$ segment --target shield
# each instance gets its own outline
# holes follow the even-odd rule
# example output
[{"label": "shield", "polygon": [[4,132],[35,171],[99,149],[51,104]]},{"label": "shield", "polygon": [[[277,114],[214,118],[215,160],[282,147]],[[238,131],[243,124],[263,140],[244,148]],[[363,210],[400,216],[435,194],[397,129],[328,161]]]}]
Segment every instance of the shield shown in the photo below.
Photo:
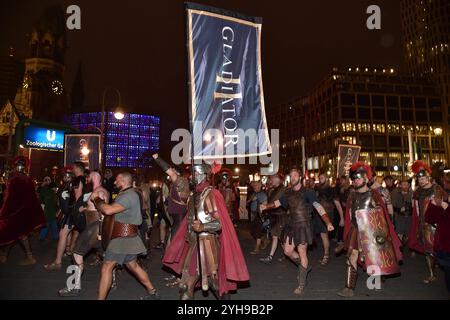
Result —
[{"label": "shield", "polygon": [[114,215],[105,215],[103,218],[102,224],[101,241],[103,250],[106,251],[107,248],[112,237],[112,233],[114,225],[114,221],[115,221]]},{"label": "shield", "polygon": [[431,202],[430,198],[427,198],[422,201],[420,221],[421,223],[421,238],[425,252],[433,252],[434,242],[434,237],[436,228],[434,226],[429,224],[425,222],[425,215],[428,208],[429,203]]},{"label": "shield", "polygon": [[375,208],[356,210],[356,218],[358,226],[360,245],[360,249],[363,253],[367,270],[372,266],[371,270],[375,270],[380,272],[379,275],[386,275],[399,273],[400,270],[393,245],[393,241],[389,232],[389,228],[382,207],[377,207]]}]

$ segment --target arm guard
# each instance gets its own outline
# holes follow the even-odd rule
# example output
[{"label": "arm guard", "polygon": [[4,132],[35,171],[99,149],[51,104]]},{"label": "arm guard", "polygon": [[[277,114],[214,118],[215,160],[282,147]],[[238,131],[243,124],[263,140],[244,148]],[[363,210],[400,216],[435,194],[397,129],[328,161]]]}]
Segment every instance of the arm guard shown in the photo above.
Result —
[{"label": "arm guard", "polygon": [[157,165],[165,172],[172,167],[159,156],[157,157],[159,158],[154,159]]},{"label": "arm guard", "polygon": [[319,203],[315,202],[313,204],[314,207],[317,211],[326,225],[328,226],[328,225],[332,224],[330,219],[324,208]]},{"label": "arm guard", "polygon": [[213,221],[203,224],[203,228],[205,232],[212,233],[218,233],[221,229],[221,224],[219,220],[213,220]]}]

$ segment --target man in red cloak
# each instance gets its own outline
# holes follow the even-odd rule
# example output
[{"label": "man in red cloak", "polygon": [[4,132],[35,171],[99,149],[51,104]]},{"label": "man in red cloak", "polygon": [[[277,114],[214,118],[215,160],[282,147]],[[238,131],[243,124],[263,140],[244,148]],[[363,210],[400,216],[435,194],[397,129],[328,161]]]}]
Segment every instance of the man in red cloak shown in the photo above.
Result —
[{"label": "man in red cloak", "polygon": [[6,262],[9,250],[16,241],[19,241],[24,249],[27,258],[19,264],[24,265],[30,265],[37,262],[33,257],[30,244],[28,240],[28,235],[33,231],[38,229],[46,224],[45,216],[37,196],[35,189],[35,185],[31,178],[24,172],[27,167],[28,159],[24,157],[16,157],[14,161],[15,170],[11,175],[8,181],[4,203],[0,211],[0,263]]},{"label": "man in red cloak", "polygon": [[[180,300],[193,299],[195,286],[201,279],[201,287],[206,292],[210,287],[218,299],[228,297],[228,292],[237,290],[237,282],[249,282],[249,275],[237,236],[221,193],[209,185],[208,178],[212,168],[206,164],[194,165],[194,172],[195,192],[190,195],[188,202],[188,211],[177,232],[167,249],[163,258],[163,264],[181,276],[180,285]],[[196,268],[199,260],[200,266]]]},{"label": "man in red cloak", "polygon": [[430,283],[436,281],[435,268],[435,262],[433,248],[434,244],[435,226],[426,222],[426,212],[429,205],[433,198],[447,199],[448,196],[444,190],[438,185],[432,182],[430,177],[431,169],[426,163],[421,160],[416,160],[412,166],[412,170],[418,180],[419,187],[416,190],[413,195],[413,211],[408,240],[408,244],[409,248],[420,253],[425,255],[429,276],[424,281],[424,283]]},{"label": "man in red cloak", "polygon": [[346,297],[352,297],[356,286],[357,276],[357,267],[359,263],[363,268],[370,275],[381,276],[400,273],[398,262],[403,259],[400,249],[401,244],[395,231],[385,204],[380,193],[376,190],[368,187],[368,183],[372,178],[372,171],[370,167],[363,162],[357,162],[351,166],[350,175],[354,191],[349,195],[346,207],[344,233],[345,244],[344,245],[347,252],[347,271],[345,288],[338,293],[339,296]]}]

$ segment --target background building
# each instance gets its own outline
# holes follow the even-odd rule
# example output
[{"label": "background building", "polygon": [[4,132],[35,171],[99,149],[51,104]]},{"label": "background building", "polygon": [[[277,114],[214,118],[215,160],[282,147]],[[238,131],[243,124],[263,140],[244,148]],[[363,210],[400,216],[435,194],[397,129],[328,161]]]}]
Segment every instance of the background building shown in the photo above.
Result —
[{"label": "background building", "polygon": [[[442,105],[442,113],[444,121],[444,135],[446,143],[446,149],[450,152],[450,137],[449,132],[450,114],[450,50],[449,46],[450,42],[450,1],[446,0],[401,0],[401,22],[404,39],[405,60],[409,73],[413,76],[427,78],[434,82],[438,89],[441,97]],[[447,159],[450,159],[450,154],[447,154]]]},{"label": "background building", "polygon": [[[126,113],[123,119],[118,120],[114,117],[113,112],[107,112],[105,116],[105,126],[103,158],[104,167],[142,168],[146,168],[150,166],[152,153],[159,151],[160,124],[160,118],[152,115],[134,114]],[[72,114],[68,121],[71,126],[81,132],[85,132],[98,133],[101,127],[102,116],[102,112],[91,112],[89,113],[80,113]]]},{"label": "background building", "polygon": [[307,171],[329,171],[335,176],[338,146],[339,141],[362,146],[360,157],[374,166],[378,174],[386,174],[399,175],[406,171],[409,159],[408,148],[408,130],[411,130],[419,148],[420,157],[430,163],[436,161],[446,161],[443,131],[441,100],[436,88],[433,83],[425,79],[419,80],[409,76],[401,76],[396,74],[394,69],[359,68],[333,68],[332,72],[306,97],[280,106],[269,118],[269,123],[272,128],[280,128],[281,165],[287,167],[294,165],[301,166],[301,137],[306,136]]}]

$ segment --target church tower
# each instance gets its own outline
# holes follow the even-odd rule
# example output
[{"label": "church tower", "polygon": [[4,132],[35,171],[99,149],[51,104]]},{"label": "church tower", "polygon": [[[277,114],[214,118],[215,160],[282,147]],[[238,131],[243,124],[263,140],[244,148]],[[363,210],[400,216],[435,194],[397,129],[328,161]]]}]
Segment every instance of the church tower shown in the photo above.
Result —
[{"label": "church tower", "polygon": [[35,24],[32,31],[29,36],[29,56],[25,61],[25,69],[23,82],[16,95],[14,102],[17,111],[30,118],[58,122],[62,120],[64,112],[67,112],[67,95],[63,84],[64,68],[64,59],[67,46],[66,44],[65,17],[63,8],[59,6],[53,6],[47,8]]}]

